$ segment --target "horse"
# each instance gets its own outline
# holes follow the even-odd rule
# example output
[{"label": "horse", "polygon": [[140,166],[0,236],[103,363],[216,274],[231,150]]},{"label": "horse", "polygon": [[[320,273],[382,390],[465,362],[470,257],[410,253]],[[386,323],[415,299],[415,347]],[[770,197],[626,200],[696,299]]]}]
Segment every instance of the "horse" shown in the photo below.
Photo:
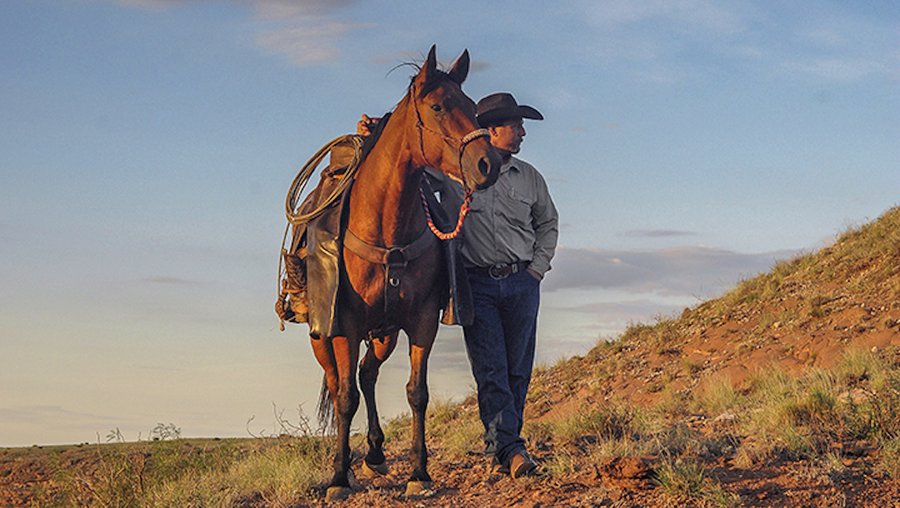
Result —
[{"label": "horse", "polygon": [[[351,459],[349,436],[351,421],[358,407],[357,369],[368,417],[367,450],[363,467],[380,474],[388,473],[383,448],[384,436],[379,421],[375,398],[375,386],[380,367],[396,347],[400,329],[409,339],[410,376],[405,388],[412,415],[411,474],[407,482],[407,495],[413,495],[431,487],[425,440],[425,415],[428,402],[427,363],[438,328],[439,315],[448,294],[447,272],[434,228],[429,229],[419,184],[425,167],[434,168],[463,184],[467,194],[495,183],[502,160],[489,141],[489,134],[477,125],[475,103],[460,90],[469,70],[469,55],[466,49],[447,72],[437,68],[434,45],[410,83],[405,94],[385,122],[380,136],[359,166],[349,196],[336,317],[341,336],[309,336],[314,354],[324,371],[321,403],[329,404],[337,434],[337,448],[334,458],[334,473],[325,492],[328,500],[343,499],[352,493],[348,479]],[[360,361],[361,343],[368,345]]]}]

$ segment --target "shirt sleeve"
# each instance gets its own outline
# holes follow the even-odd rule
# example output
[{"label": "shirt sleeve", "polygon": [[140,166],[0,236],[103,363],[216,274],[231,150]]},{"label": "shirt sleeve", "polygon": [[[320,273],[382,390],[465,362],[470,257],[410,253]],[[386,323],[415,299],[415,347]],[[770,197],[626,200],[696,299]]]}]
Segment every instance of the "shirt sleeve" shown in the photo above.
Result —
[{"label": "shirt sleeve", "polygon": [[543,277],[546,272],[551,269],[550,261],[554,256],[558,240],[558,212],[549,193],[545,180],[537,173],[536,186],[536,199],[532,209],[532,223],[535,235],[534,254],[529,268],[538,273]]}]

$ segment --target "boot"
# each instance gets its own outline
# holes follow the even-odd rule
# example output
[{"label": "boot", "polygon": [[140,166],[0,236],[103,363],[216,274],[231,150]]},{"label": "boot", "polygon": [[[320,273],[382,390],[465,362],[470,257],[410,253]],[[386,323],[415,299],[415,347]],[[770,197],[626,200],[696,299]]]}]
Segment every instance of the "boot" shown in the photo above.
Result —
[{"label": "boot", "polygon": [[286,277],[282,282],[282,296],[276,304],[276,312],[282,320],[297,323],[308,322],[308,304],[306,288],[306,272],[305,257],[300,256],[305,253],[305,248],[300,248],[296,254],[290,254],[283,250]]}]

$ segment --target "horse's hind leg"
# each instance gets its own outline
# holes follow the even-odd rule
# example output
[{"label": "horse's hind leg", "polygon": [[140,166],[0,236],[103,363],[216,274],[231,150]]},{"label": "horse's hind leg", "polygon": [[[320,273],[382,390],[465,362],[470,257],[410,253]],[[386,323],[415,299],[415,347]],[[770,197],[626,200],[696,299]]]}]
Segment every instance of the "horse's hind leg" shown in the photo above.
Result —
[{"label": "horse's hind leg", "polygon": [[334,459],[334,475],[329,483],[326,496],[328,500],[343,499],[351,493],[348,474],[350,469],[351,453],[349,442],[350,423],[359,403],[359,393],[356,383],[356,365],[359,353],[359,342],[342,337],[336,337],[328,341],[324,339],[313,340],[313,347],[316,358],[326,371],[326,380],[332,397],[336,420],[338,449]]},{"label": "horse's hind leg", "polygon": [[383,449],[384,435],[380,425],[375,398],[375,386],[381,364],[389,357],[396,345],[397,334],[380,339],[372,340],[360,364],[359,373],[360,387],[367,407],[368,433],[367,439],[368,445],[368,451],[363,464],[371,471],[377,474],[384,474],[388,473]]}]

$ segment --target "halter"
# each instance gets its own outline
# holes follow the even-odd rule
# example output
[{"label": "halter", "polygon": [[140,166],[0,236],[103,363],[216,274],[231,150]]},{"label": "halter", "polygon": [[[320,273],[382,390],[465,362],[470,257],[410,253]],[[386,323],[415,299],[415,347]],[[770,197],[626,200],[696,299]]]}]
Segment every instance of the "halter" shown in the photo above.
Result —
[{"label": "halter", "polygon": [[423,159],[429,167],[437,167],[428,160],[424,147],[424,134],[425,130],[440,137],[450,144],[458,144],[458,162],[464,193],[464,199],[460,207],[457,223],[452,231],[446,232],[440,231],[433,222],[424,192],[420,186],[419,191],[426,217],[427,225],[434,235],[441,240],[449,240],[458,236],[466,216],[470,209],[470,204],[474,190],[468,185],[463,168],[463,158],[465,149],[470,142],[482,137],[490,137],[489,131],[483,128],[474,130],[461,138],[452,137],[428,127],[423,121],[418,106],[416,98],[417,92],[414,84],[411,90],[412,105],[416,115],[416,126],[418,133],[420,151]]}]

